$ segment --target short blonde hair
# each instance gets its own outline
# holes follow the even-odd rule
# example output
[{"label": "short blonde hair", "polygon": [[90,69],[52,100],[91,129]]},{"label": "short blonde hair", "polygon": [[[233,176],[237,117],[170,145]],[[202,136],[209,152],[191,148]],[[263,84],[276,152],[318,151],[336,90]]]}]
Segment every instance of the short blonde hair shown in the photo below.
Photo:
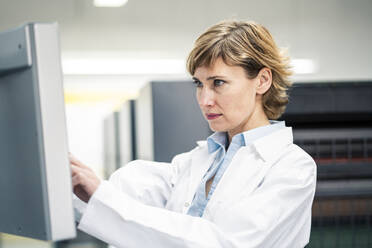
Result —
[{"label": "short blonde hair", "polygon": [[187,59],[187,70],[193,76],[197,67],[213,65],[220,56],[226,64],[233,66],[240,66],[244,68],[247,74],[248,78],[252,79],[256,77],[260,70],[265,67],[271,69],[272,73],[272,84],[268,91],[264,94],[262,99],[263,107],[265,113],[269,119],[278,119],[285,110],[288,99],[287,90],[292,84],[288,77],[292,74],[289,64],[289,57],[285,55],[277,46],[268,30],[263,26],[252,21],[223,21],[206,30],[195,42],[194,46]]}]

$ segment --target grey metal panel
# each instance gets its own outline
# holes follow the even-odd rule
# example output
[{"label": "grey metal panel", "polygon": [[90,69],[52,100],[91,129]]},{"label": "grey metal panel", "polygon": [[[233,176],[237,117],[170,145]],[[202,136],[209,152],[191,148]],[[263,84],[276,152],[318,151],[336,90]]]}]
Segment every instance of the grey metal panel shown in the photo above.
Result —
[{"label": "grey metal panel", "polygon": [[132,137],[134,135],[132,125],[132,120],[134,116],[132,118],[132,114],[133,100],[129,100],[131,101],[126,101],[123,105],[120,110],[119,120],[118,125],[119,125],[118,130],[118,137],[119,137],[118,141],[119,151],[120,149],[119,156],[120,160],[118,164],[119,167],[123,166],[129,162],[134,159],[133,152],[134,144],[131,142],[133,142]]},{"label": "grey metal panel", "polygon": [[327,140],[334,139],[332,140],[341,139],[353,139],[372,138],[372,128],[329,128],[307,129],[302,129],[298,128],[293,130],[294,140]]},{"label": "grey metal panel", "polygon": [[33,71],[27,70],[0,78],[0,163],[1,167],[0,180],[0,197],[2,204],[0,204],[0,231],[23,236],[36,237],[43,239],[50,237],[49,216],[47,206],[44,201],[44,196],[47,194],[45,184],[43,172],[40,171],[41,167],[39,162],[44,162],[41,148],[39,145],[42,141],[42,133],[37,118],[39,115],[37,106],[34,85],[29,79],[35,76]]},{"label": "grey metal panel", "polygon": [[[152,92],[151,96],[147,100],[151,100],[151,104],[147,107],[153,109],[146,112],[152,112],[152,118],[148,117],[148,120],[153,119],[153,122],[140,123],[137,126],[144,128],[151,128],[153,131],[153,152],[155,161],[170,162],[173,157],[180,153],[186,152],[192,149],[196,146],[196,141],[206,139],[211,133],[207,121],[203,118],[195,97],[195,88],[190,80],[181,82],[151,82],[147,87],[145,92]],[[143,98],[141,94],[139,101]],[[142,129],[137,132],[141,133]],[[139,149],[143,149],[141,146]]]},{"label": "grey metal panel", "polygon": [[341,197],[352,196],[354,197],[359,196],[372,196],[372,179],[363,179],[353,180],[350,179],[346,180],[337,180],[321,181],[317,182],[316,189],[316,197],[326,197],[333,196],[333,197],[337,196]]},{"label": "grey metal panel", "polygon": [[45,167],[43,168],[46,186],[46,190],[48,195],[44,197],[44,202],[47,200],[50,224],[51,236],[47,239],[54,240],[67,239],[75,236],[74,215],[72,209],[72,190],[71,175],[68,157],[68,148],[65,112],[60,52],[58,32],[58,23],[44,24],[36,23],[30,26],[30,30],[33,30],[35,45],[35,63],[37,71],[37,89],[39,91],[34,93],[39,95],[40,113],[40,125],[42,129],[43,138],[42,142]]},{"label": "grey metal panel", "polygon": [[154,104],[152,96],[152,84],[147,84],[141,91],[139,96],[136,102],[135,109],[136,115],[135,113],[136,131],[136,143],[137,149],[136,147],[137,154],[139,159],[150,160],[154,160],[154,136],[153,131],[154,133],[153,112],[153,104]]},{"label": "grey metal panel", "polygon": [[120,163],[119,156],[119,134],[118,130],[119,120],[119,112],[114,112],[108,116],[104,121],[104,165],[105,163],[104,172],[106,179],[118,168]]},{"label": "grey metal panel", "polygon": [[[284,115],[309,115],[318,114],[327,117],[322,117],[322,119],[328,119],[328,114],[367,114],[369,120],[371,120],[372,104],[372,81],[366,81],[364,82],[354,82],[332,83],[298,83],[294,84],[289,93],[289,102]],[[310,120],[310,122],[314,122],[316,120]]]},{"label": "grey metal panel", "polygon": [[[56,42],[57,36],[57,28],[55,24],[49,25],[30,24],[22,28],[29,30],[30,40],[30,49],[32,56],[32,67],[26,67],[15,71],[11,69],[0,77],[0,197],[2,204],[0,204],[0,232],[3,232],[45,240],[57,240],[75,237],[75,229],[73,219],[71,183],[67,152],[67,143],[61,75],[58,44],[47,44]],[[43,44],[35,44],[36,39]]]},{"label": "grey metal panel", "polygon": [[0,33],[0,73],[10,70],[13,70],[31,66],[32,62],[31,55],[29,35],[29,30],[28,26],[24,26],[26,27],[22,27],[6,32]]},{"label": "grey metal panel", "polygon": [[131,130],[131,147],[132,155],[131,159],[133,160],[137,159],[137,149],[136,124],[136,111],[135,113],[137,101],[135,100],[131,100],[130,103],[130,114],[131,122],[130,120]]}]

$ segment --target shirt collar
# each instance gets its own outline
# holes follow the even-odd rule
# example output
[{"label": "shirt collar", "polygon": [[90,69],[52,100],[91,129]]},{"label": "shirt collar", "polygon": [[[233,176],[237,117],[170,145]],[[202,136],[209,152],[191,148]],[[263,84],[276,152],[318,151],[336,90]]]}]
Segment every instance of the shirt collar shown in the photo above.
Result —
[{"label": "shirt collar", "polygon": [[[268,134],[285,127],[285,121],[279,121],[269,120],[271,124],[249,130],[238,134],[234,136],[231,143],[234,143],[240,146],[244,146],[248,145],[252,143],[256,140]],[[227,136],[226,132],[216,132],[207,138],[208,152],[212,153],[221,147],[226,147],[227,141]]]},{"label": "shirt collar", "polygon": [[207,138],[208,150],[209,153],[212,153],[221,147],[225,147],[227,139],[227,137],[226,132],[216,132]]}]

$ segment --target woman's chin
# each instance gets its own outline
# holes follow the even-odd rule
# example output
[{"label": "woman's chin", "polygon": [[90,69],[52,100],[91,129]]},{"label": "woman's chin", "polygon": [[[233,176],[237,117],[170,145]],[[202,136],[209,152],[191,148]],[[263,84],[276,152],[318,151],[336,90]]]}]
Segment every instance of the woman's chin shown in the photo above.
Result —
[{"label": "woman's chin", "polygon": [[222,125],[216,125],[209,122],[209,126],[212,131],[215,132],[225,132],[227,129],[226,128],[221,126]]}]

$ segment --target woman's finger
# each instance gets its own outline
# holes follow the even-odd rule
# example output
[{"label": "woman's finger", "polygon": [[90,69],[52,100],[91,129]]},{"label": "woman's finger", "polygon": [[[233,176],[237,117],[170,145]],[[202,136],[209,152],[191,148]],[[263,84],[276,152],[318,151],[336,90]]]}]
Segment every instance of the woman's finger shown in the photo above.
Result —
[{"label": "woman's finger", "polygon": [[93,181],[84,171],[79,168],[77,168],[77,169],[73,176],[72,177],[72,181],[73,187],[79,185],[83,188],[85,188],[89,191],[88,189],[90,188],[92,183],[94,183],[94,179]]},{"label": "woman's finger", "polygon": [[76,175],[78,172],[82,170],[81,168],[73,164],[70,164],[71,172],[72,176]]},{"label": "woman's finger", "polygon": [[69,158],[70,162],[77,165],[82,164],[82,162],[80,161],[75,157],[71,154],[70,156],[69,154]]},{"label": "woman's finger", "polygon": [[85,168],[80,167],[73,164],[71,164],[71,173],[73,177],[76,173],[83,173],[85,174],[87,178],[92,179],[94,179],[98,178],[96,174],[95,174],[93,170],[88,170]]},{"label": "woman's finger", "polygon": [[70,163],[75,165],[86,170],[90,170],[92,169],[79,161],[74,160],[70,160]]},{"label": "woman's finger", "polygon": [[76,173],[75,176],[72,177],[72,183],[73,187],[74,187],[80,184],[80,178]]},{"label": "woman's finger", "polygon": [[91,178],[93,176],[91,171],[86,169],[73,164],[71,164],[71,175],[74,176],[79,173],[84,174],[88,177]]},{"label": "woman's finger", "polygon": [[87,166],[73,156],[71,156],[73,155],[69,156],[70,163],[85,169],[90,170],[91,170],[91,168]]},{"label": "woman's finger", "polygon": [[100,181],[99,179],[94,172],[90,170],[88,171],[83,168],[81,168],[72,164],[71,167],[71,176],[74,177],[78,175],[79,176],[84,177],[84,180],[88,181],[87,182],[81,182],[82,184],[87,183],[90,181],[94,182],[98,182]]},{"label": "woman's finger", "polygon": [[90,181],[89,179],[85,174],[81,173],[76,173],[72,178],[72,183],[74,187],[78,185],[82,185],[80,186],[85,187],[87,183],[88,185]]}]

